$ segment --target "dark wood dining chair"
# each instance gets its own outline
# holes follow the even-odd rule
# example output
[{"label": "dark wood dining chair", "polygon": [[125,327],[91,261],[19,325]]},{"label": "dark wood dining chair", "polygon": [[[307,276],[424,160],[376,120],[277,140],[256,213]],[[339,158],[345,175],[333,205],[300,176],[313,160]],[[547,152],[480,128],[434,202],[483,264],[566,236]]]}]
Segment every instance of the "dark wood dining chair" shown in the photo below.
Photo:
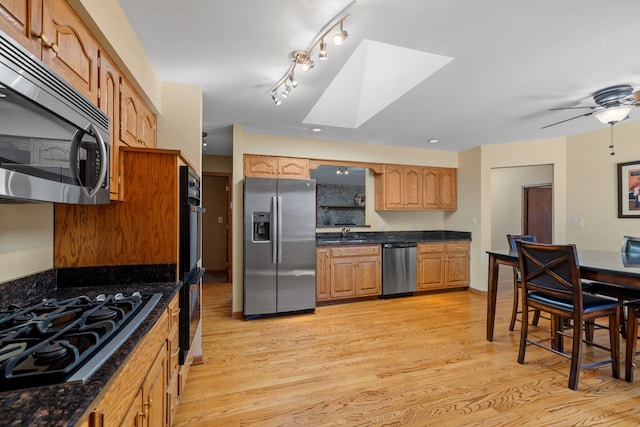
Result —
[{"label": "dark wood dining chair", "polygon": [[[640,290],[622,286],[618,284],[598,282],[590,282],[589,288],[588,292],[593,294],[602,295],[615,298],[621,303],[637,300],[640,300]],[[640,237],[624,236],[622,241],[621,254],[623,265],[630,266],[640,267]],[[626,327],[630,322],[626,322],[625,309],[620,310],[620,331],[623,336],[627,336]]]},{"label": "dark wood dining chair", "polygon": [[[512,311],[509,329],[510,331],[514,330],[517,317],[520,313],[519,309],[521,284],[520,281],[520,274],[519,267],[513,267],[513,300]],[[524,235],[510,234],[506,235],[510,251],[515,252],[517,251],[516,242],[518,240],[529,242],[537,242],[535,235],[531,234]],[[540,318],[540,310],[534,310],[534,316],[532,322],[532,324],[537,326]]]},{"label": "dark wood dining chair", "polygon": [[[576,391],[578,387],[580,369],[608,364],[612,364],[612,374],[614,378],[619,378],[620,351],[619,316],[621,305],[617,300],[589,294],[583,292],[575,244],[559,245],[525,242],[518,239],[517,244],[522,285],[522,315],[521,336],[517,363],[523,364],[527,346],[532,344],[562,356],[571,360],[568,387]],[[607,350],[610,358],[581,366],[583,340],[581,332],[586,323],[604,317],[608,317],[609,333],[609,348],[592,342],[591,346]],[[530,308],[548,312],[551,316],[551,338],[537,341],[529,338],[528,333],[529,326],[528,319]],[[564,352],[563,339],[566,335],[572,339],[571,353]],[[572,333],[565,332],[566,320],[571,320]],[[548,340],[550,345],[545,345]]]}]

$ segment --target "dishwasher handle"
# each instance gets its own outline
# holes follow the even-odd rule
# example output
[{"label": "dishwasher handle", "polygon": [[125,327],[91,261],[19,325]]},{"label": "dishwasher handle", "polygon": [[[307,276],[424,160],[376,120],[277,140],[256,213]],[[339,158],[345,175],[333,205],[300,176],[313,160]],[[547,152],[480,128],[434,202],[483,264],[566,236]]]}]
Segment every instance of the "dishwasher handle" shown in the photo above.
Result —
[{"label": "dishwasher handle", "polygon": [[415,242],[396,242],[392,243],[385,243],[382,245],[383,249],[404,248],[417,247],[417,243]]}]

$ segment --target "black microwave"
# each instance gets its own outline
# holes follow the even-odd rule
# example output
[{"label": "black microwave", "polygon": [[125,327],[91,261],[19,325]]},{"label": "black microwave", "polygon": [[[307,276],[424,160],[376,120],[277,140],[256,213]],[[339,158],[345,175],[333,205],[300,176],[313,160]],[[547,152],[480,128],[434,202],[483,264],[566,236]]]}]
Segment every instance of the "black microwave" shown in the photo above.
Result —
[{"label": "black microwave", "polygon": [[110,127],[109,118],[92,103],[59,77],[48,67],[7,35],[0,30],[0,202],[44,202],[86,204],[98,204],[109,203],[109,155]]}]

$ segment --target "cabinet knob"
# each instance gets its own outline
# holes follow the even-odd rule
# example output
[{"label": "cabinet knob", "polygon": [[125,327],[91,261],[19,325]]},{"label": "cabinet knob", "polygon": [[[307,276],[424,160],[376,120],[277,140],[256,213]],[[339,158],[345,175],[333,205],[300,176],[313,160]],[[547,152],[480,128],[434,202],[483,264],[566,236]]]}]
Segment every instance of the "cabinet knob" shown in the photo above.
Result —
[{"label": "cabinet knob", "polygon": [[57,44],[55,43],[49,43],[49,39],[47,35],[43,32],[39,33],[41,34],[34,35],[36,39],[40,39],[42,41],[42,45],[47,49],[49,49],[53,50],[56,54],[59,52],[59,48]]}]

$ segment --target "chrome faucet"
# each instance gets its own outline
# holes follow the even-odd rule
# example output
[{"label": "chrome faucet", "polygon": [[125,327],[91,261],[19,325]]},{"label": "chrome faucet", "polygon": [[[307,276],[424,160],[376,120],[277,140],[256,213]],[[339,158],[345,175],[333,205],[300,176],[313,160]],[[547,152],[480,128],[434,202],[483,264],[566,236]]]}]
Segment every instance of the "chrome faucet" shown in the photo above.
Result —
[{"label": "chrome faucet", "polygon": [[348,227],[343,227],[341,233],[341,238],[346,238],[349,232],[350,232],[350,228]]}]

